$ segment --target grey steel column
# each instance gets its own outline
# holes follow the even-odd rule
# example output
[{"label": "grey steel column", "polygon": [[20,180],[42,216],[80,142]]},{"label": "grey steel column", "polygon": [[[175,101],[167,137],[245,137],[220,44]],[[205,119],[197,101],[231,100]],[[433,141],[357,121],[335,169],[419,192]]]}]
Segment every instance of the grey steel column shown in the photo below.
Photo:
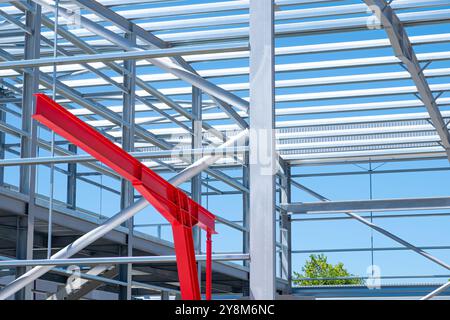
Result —
[{"label": "grey steel column", "polygon": [[[5,142],[6,134],[2,131],[0,131],[0,159],[5,159]],[[6,120],[6,113],[2,107],[6,107],[6,102],[4,105],[1,101],[0,104],[0,122],[5,122]],[[0,185],[3,185],[4,181],[4,176],[5,168],[2,166],[0,166]],[[2,89],[4,88],[0,87],[0,99],[8,97],[8,93],[7,89]]]},{"label": "grey steel column", "polygon": [[274,132],[274,0],[250,0],[250,138],[249,142],[250,168],[250,299],[268,299],[273,300],[275,296],[275,275],[276,269],[275,260],[275,180],[276,166]]},{"label": "grey steel column", "polygon": [[[249,211],[249,206],[250,196],[249,192],[242,192],[243,210],[243,227],[247,230],[243,232],[243,253],[249,253],[249,231],[248,233],[250,220]],[[249,154],[244,152],[244,164],[242,169],[243,181],[244,186],[249,189]],[[244,261],[244,266],[249,266],[249,261]]]},{"label": "grey steel column", "polygon": [[[29,259],[27,254],[28,252],[27,247],[28,249],[27,237],[28,239],[28,216],[18,216],[16,224],[17,235],[16,246],[16,259],[25,260]],[[31,300],[32,298],[32,294],[31,290],[32,288],[32,284],[19,291],[15,295],[15,300],[26,300],[24,299]],[[27,267],[21,266],[15,268],[15,274],[16,278],[18,278],[27,271]]]},{"label": "grey steel column", "polygon": [[[0,132],[0,159],[5,159],[5,145],[4,147],[5,141],[5,133],[1,131]],[[4,167],[0,166],[0,185],[3,185],[4,181]],[[0,122],[5,122],[6,114],[1,108],[0,111]],[[0,98],[3,97],[2,90],[0,87]],[[0,107],[2,106],[0,103]]]},{"label": "grey steel column", "polygon": [[161,291],[161,300],[170,300],[170,296],[168,291]]},{"label": "grey steel column", "polygon": [[[242,214],[243,224],[244,230],[242,234],[242,253],[249,253],[250,243],[249,233],[250,225],[249,227],[250,221],[250,212],[249,208],[250,198],[250,192],[242,192]],[[244,186],[248,189],[250,188],[249,183],[249,155],[247,151],[243,156],[244,156],[242,172],[242,182]],[[243,289],[243,296],[249,296],[249,286],[245,286]],[[246,260],[242,262],[244,266],[249,267],[249,262],[250,261]]]},{"label": "grey steel column", "polygon": [[[289,291],[290,291],[292,284],[292,265],[291,228],[291,218],[287,211],[283,209],[280,209],[280,221],[281,253],[281,257],[280,261],[281,267],[281,275],[282,279],[286,279],[289,283]],[[280,203],[291,203],[290,173],[290,165],[287,163],[283,163],[282,168],[283,173],[280,179]],[[291,292],[287,292],[289,295]]]},{"label": "grey steel column", "polygon": [[[68,208],[75,210],[76,210],[76,193],[77,187],[76,189],[77,179],[77,162],[67,163],[68,168],[67,187],[67,202]],[[68,146],[68,150],[73,153],[76,154],[77,150],[77,146],[73,144],[69,144]]]},{"label": "grey steel column", "polygon": [[[201,90],[195,87],[192,87],[192,117],[193,115],[192,128],[193,133],[192,140],[192,149],[202,148],[202,95]],[[202,180],[201,173],[200,173],[191,179],[191,195],[192,199],[201,204],[202,200],[201,192],[202,184]],[[194,246],[197,254],[201,254],[201,229],[195,226],[193,232],[194,242]],[[202,263],[198,261],[198,275],[200,287],[201,289],[201,283]],[[192,155],[192,161],[194,162],[199,159],[199,155]]]},{"label": "grey steel column", "polygon": [[[33,94],[38,91],[39,79],[39,68],[31,68],[28,72],[24,72],[23,79],[22,118],[22,130],[29,133],[29,136],[22,136],[21,145],[21,158],[36,157],[37,151],[37,126],[30,116],[34,113],[35,103]],[[20,228],[26,228],[26,234],[23,229],[19,232],[18,245],[20,249],[17,253],[20,259],[33,259],[34,227],[34,213],[36,166],[20,166],[20,183],[19,188],[21,193],[27,194],[29,196],[27,212],[27,221],[20,221]],[[27,1],[33,10],[25,12],[26,26],[31,30],[30,34],[25,34],[24,59],[38,59],[40,54],[41,7],[31,1]],[[24,289],[18,292],[15,297],[18,300],[30,300],[33,298],[30,285]],[[20,277],[27,269],[19,267],[16,271],[16,277]]]},{"label": "grey steel column", "polygon": [[[135,94],[136,60],[124,60],[124,67],[129,73],[125,74],[123,83],[127,91],[123,95],[123,113],[122,115],[124,124],[122,128],[122,147],[125,151],[132,152],[134,151],[134,139],[135,109]],[[131,300],[132,296],[132,289],[131,285],[132,281],[132,264],[119,265],[119,280],[127,283],[127,286],[121,286],[119,290],[119,300]],[[127,208],[134,203],[134,189],[130,182],[122,179],[121,194],[121,209]],[[127,243],[120,251],[120,255],[133,256],[133,242],[134,220],[133,217],[125,222],[125,225],[128,230]],[[126,34],[126,38],[134,43],[137,41],[132,29]]]}]

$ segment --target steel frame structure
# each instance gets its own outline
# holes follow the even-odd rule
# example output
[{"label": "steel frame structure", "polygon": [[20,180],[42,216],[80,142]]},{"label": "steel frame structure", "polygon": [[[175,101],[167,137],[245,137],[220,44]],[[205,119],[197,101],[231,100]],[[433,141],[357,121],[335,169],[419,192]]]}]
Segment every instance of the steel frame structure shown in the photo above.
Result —
[{"label": "steel frame structure", "polygon": [[[94,127],[96,136],[136,158],[135,166],[151,169],[185,191],[196,203],[204,205],[208,198],[239,199],[242,203],[238,219],[225,209],[215,216],[221,234],[238,232],[241,248],[234,253],[215,252],[212,264],[189,265],[190,283],[200,283],[196,298],[211,290],[214,297],[242,295],[257,299],[275,299],[280,294],[340,297],[335,288],[292,288],[294,256],[315,252],[412,251],[448,270],[449,264],[436,250],[445,251],[449,244],[416,246],[373,220],[446,217],[450,206],[448,197],[419,196],[394,199],[329,199],[307,184],[322,178],[403,174],[448,172],[450,152],[450,94],[450,34],[444,30],[450,26],[450,2],[445,0],[344,1],[334,0],[230,0],[204,1],[184,0],[177,4],[162,0],[135,0],[128,6],[116,0],[77,0],[71,1],[31,0],[0,3],[0,243],[1,266],[11,266],[15,279],[1,285],[0,298],[35,299],[37,279],[50,279],[48,273],[65,278],[68,271],[61,267],[71,263],[86,267],[83,295],[102,287],[122,300],[149,294],[179,294],[179,285],[174,274],[174,244],[161,238],[167,223],[136,223],[136,214],[147,207],[147,201],[134,193],[132,183],[116,170],[126,170],[121,164],[110,170],[75,146],[62,132],[53,145],[48,131],[31,118],[37,112],[33,94],[56,92],[56,101],[74,117]],[[295,249],[297,224],[312,222],[330,223],[352,219],[402,245],[397,247]],[[82,185],[118,197],[120,204],[115,215],[84,208]],[[65,184],[64,199],[55,199],[41,187],[50,165]],[[203,249],[200,231],[195,227],[184,239],[194,239],[190,256],[201,257],[211,242]],[[419,284],[425,300],[447,291],[448,282],[431,286]],[[343,288],[342,295],[352,294],[371,295],[360,288]],[[390,163],[398,166],[387,170],[371,169],[376,164]],[[352,165],[371,165],[369,170],[349,170]],[[156,227],[156,238],[139,230]],[[46,261],[42,253],[50,243],[51,259]],[[54,291],[48,298],[62,298]],[[53,218],[44,213],[51,207]],[[212,279],[205,270],[212,267]],[[388,288],[382,298],[391,296]],[[67,296],[80,298],[81,293]]]},{"label": "steel frame structure", "polygon": [[[182,191],[173,186],[129,154],[82,121],[44,94],[36,94],[36,111],[33,118],[51,129],[77,146],[91,154],[97,159],[110,167],[122,177],[132,183],[133,187],[171,223],[173,232],[181,291],[183,299],[196,300],[200,299],[200,291],[196,271],[196,264],[192,228],[197,225],[207,232],[207,274],[210,280],[211,234],[215,233],[215,216],[190,198]],[[207,291],[208,298],[212,294]],[[212,285],[207,282],[208,288]]]}]

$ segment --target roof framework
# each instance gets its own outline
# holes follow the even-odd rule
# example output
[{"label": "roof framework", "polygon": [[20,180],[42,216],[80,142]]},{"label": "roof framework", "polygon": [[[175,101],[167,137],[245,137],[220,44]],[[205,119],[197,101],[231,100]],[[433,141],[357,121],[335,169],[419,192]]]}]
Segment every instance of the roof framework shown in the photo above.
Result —
[{"label": "roof framework", "polygon": [[[250,0],[185,1],[133,0],[127,5],[115,0],[34,1],[0,3],[0,145],[0,180],[7,197],[52,210],[96,218],[101,225],[101,212],[80,208],[77,202],[84,194],[75,188],[79,182],[110,193],[120,198],[120,210],[131,206],[136,197],[115,173],[96,162],[59,137],[54,140],[49,132],[29,120],[33,110],[32,94],[38,91],[55,95],[56,101],[157,172],[170,177],[247,129],[252,130],[252,80],[256,72],[249,59],[263,59],[250,48],[252,40],[264,41],[251,26]],[[290,209],[295,207],[304,215],[309,205],[315,213],[325,206],[327,214],[335,212],[349,213],[356,204],[352,201],[331,201],[297,181],[308,176],[294,173],[305,167],[333,167],[334,172],[318,172],[315,177],[346,174],[337,169],[346,164],[402,163],[423,161],[427,170],[444,170],[448,164],[433,169],[435,161],[450,159],[450,94],[450,10],[450,2],[442,0],[363,0],[276,0],[274,16],[273,90],[274,136],[278,169],[273,188],[277,195],[276,220],[280,225],[275,243],[277,260],[275,288],[289,294],[292,269],[291,224]],[[219,223],[243,235],[239,263],[217,262],[215,269],[215,294],[247,294],[248,281],[241,274],[250,272],[246,254],[252,255],[250,217],[252,188],[249,179],[249,147],[242,145],[227,147],[230,152],[182,187],[197,201],[206,196],[242,196],[242,215],[236,220],[219,213]],[[35,219],[42,222],[41,232],[59,238],[66,232],[79,233],[61,221],[59,227],[51,228],[47,218],[30,215],[21,218],[28,231],[22,236],[26,244],[22,252],[4,253],[5,257],[31,260]],[[402,207],[409,199],[364,201],[357,211],[366,212],[375,206],[384,213],[394,201],[396,210],[416,210],[414,203],[421,203],[420,210],[448,209],[448,205],[433,205],[434,201],[446,202],[447,198],[419,198]],[[55,200],[53,191],[36,189],[35,176],[48,169],[66,180],[65,200]],[[131,281],[134,270],[129,263],[118,272],[121,283],[118,295],[122,298],[145,294]],[[157,285],[164,293],[177,291],[172,278],[162,275],[152,283],[151,277],[142,275],[141,285]],[[301,190],[325,203],[298,203],[291,200],[291,188]],[[132,240],[121,244],[118,255],[129,256],[136,254]],[[130,220],[125,228],[136,231],[135,238],[148,237]],[[164,243],[168,248],[159,252],[150,245],[147,254],[168,255],[171,243]],[[18,168],[19,182],[11,183],[8,176]],[[17,292],[15,298],[30,298],[30,289]],[[110,180],[109,185],[98,181],[98,176]],[[106,250],[97,252],[106,257],[113,255]],[[162,269],[167,274],[173,266],[166,266]],[[408,169],[398,167],[393,173]]]}]

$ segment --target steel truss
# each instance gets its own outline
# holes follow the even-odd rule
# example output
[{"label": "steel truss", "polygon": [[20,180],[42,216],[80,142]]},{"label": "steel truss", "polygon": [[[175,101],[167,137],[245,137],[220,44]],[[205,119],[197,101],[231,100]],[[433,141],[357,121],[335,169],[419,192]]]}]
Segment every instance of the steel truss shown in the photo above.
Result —
[{"label": "steel truss", "polygon": [[[308,290],[292,288],[292,255],[311,251],[292,250],[294,223],[353,219],[388,237],[446,269],[450,269],[447,263],[426,251],[434,246],[418,247],[374,223],[370,219],[446,216],[447,212],[413,213],[418,210],[445,210],[450,207],[448,197],[332,201],[306,185],[304,179],[361,175],[448,171],[448,164],[438,167],[434,162],[450,158],[449,110],[450,36],[445,30],[450,23],[450,2],[441,0],[365,0],[343,5],[339,0],[240,0],[198,3],[139,0],[129,7],[116,0],[81,0],[71,1],[30,0],[0,3],[0,195],[10,199],[0,211],[14,212],[14,236],[1,228],[4,224],[10,227],[10,217],[0,215],[0,234],[11,240],[15,248],[9,251],[0,245],[0,266],[14,266],[15,280],[0,290],[0,298],[33,299],[31,284],[48,272],[67,275],[67,271],[60,267],[71,263],[97,266],[82,274],[84,290],[67,295],[74,298],[98,288],[100,284],[119,285],[119,299],[131,299],[138,287],[149,292],[179,293],[168,268],[157,271],[163,275],[156,283],[132,280],[144,267],[173,262],[173,243],[158,239],[145,246],[140,244],[149,237],[138,230],[156,226],[161,239],[165,224],[136,224],[132,218],[148,205],[117,172],[98,163],[96,157],[84,154],[69,141],[58,137],[53,148],[47,130],[30,119],[36,107],[32,94],[56,91],[56,101],[71,113],[160,175],[167,176],[170,183],[181,188],[198,204],[210,197],[242,197],[242,212],[237,220],[222,213],[217,216],[217,225],[238,232],[242,243],[242,251],[214,255],[212,294],[243,294],[255,299],[275,299],[277,294],[310,294]],[[120,197],[118,212],[106,221],[101,213],[78,207],[82,193],[76,184],[82,183]],[[68,241],[53,245],[52,259],[44,260],[36,251],[46,247],[40,237],[50,220],[41,213],[49,207],[62,217],[49,236],[50,240],[80,228]],[[55,201],[39,188],[40,174],[52,165],[56,174],[66,177],[66,199]],[[336,170],[342,164],[406,163],[419,160],[427,166],[367,171]],[[94,241],[106,241],[109,234],[120,230],[125,235],[114,255],[109,251],[98,251],[102,258],[86,258],[81,255],[96,251]],[[190,281],[205,285],[203,257],[200,233],[193,228],[194,252],[201,262],[190,266]],[[264,144],[272,147],[258,163],[251,162],[259,151],[258,130],[270,131]],[[313,202],[296,199],[293,188],[322,201]],[[449,284],[443,283],[422,299],[428,299],[447,291]],[[74,216],[92,224],[88,230],[68,223]],[[335,166],[332,171],[302,172],[308,166],[320,168]],[[359,39],[340,41],[345,32],[357,34]],[[444,27],[435,32],[425,31],[430,24]],[[103,184],[103,176],[119,184],[114,186]],[[273,171],[268,175],[261,174],[268,162]],[[410,211],[404,215],[383,213],[396,210]],[[9,178],[16,168],[17,184]],[[51,299],[61,298],[61,293],[53,293]],[[321,288],[310,290],[322,295]]]}]

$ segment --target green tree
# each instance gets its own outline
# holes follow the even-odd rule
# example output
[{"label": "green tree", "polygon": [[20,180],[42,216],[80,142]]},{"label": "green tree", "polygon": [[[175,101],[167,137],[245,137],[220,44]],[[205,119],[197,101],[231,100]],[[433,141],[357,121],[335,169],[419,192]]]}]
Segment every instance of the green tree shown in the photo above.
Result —
[{"label": "green tree", "polygon": [[[341,262],[335,265],[328,263],[327,258],[324,254],[316,255],[312,254],[306,262],[302,269],[302,274],[294,272],[293,283],[297,285],[305,286],[324,285],[359,285],[365,283],[361,278],[341,279],[328,280],[319,278],[322,278],[356,277],[346,270]],[[313,280],[314,278],[318,278],[317,280]]]}]

